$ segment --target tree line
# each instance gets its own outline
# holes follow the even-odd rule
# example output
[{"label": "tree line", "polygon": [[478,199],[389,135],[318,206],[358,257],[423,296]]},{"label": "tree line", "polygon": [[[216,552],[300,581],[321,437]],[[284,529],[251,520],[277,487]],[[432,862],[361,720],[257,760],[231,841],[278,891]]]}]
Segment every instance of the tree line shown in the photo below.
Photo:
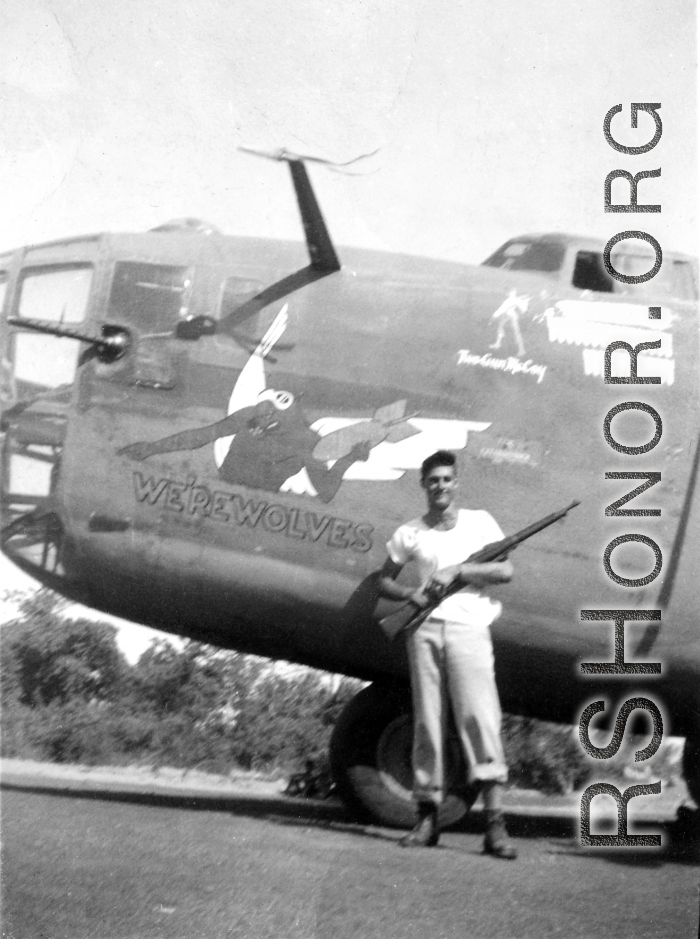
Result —
[{"label": "tree line", "polygon": [[[143,765],[194,768],[225,774],[237,769],[283,774],[314,771],[324,776],[327,772],[327,748],[333,725],[345,705],[363,685],[348,677],[330,681],[327,675],[307,668],[288,675],[272,668],[269,660],[188,640],[179,649],[165,641],[154,641],[132,666],[118,647],[114,625],[62,616],[59,595],[43,589],[22,599],[17,617],[2,627],[0,678],[2,693],[2,756],[91,765]],[[505,715],[504,741],[513,783],[554,793],[582,786],[590,769],[568,727]]]},{"label": "tree line", "polygon": [[114,625],[60,616],[60,598],[45,589],[22,600],[17,618],[1,627],[0,676],[2,691],[2,755],[55,762],[116,765],[139,764],[197,767],[226,773],[229,769],[294,771],[321,756],[340,710],[362,685],[347,677],[333,684],[320,673],[307,669],[292,678],[273,670],[267,660],[187,640],[180,649],[164,641],[155,641],[132,666],[118,647]]}]

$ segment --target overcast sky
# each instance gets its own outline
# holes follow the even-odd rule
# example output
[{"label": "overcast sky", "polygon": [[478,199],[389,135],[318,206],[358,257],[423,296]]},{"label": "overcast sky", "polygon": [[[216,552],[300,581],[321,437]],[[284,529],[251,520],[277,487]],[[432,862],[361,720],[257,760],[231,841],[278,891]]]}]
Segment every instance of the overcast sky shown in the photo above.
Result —
[{"label": "overcast sky", "polygon": [[[665,248],[695,251],[695,62],[694,4],[689,0],[666,4],[649,0],[521,1],[510,0],[296,0],[123,0],[101,3],[78,0],[4,0],[0,8],[1,249],[66,234],[107,229],[142,230],[175,216],[194,215],[210,220],[229,233],[298,238],[301,230],[285,168],[237,153],[238,145],[289,149],[342,161],[381,148],[376,157],[357,167],[368,174],[357,178],[314,169],[318,192],[336,242],[478,262],[506,238],[525,231],[559,229],[611,237],[630,217],[603,213],[603,179],[611,169],[662,169],[662,178],[641,184],[642,199],[663,205],[661,216],[642,218]],[[661,102],[665,133],[650,155],[622,158],[603,141],[602,120],[609,107],[634,101]]]},{"label": "overcast sky", "polygon": [[[286,168],[238,153],[237,146],[287,149],[343,161],[379,148],[379,154],[357,165],[358,177],[311,168],[317,192],[335,242],[478,263],[509,236],[529,231],[561,230],[607,237],[635,226],[652,233],[664,248],[697,253],[695,6],[692,0],[665,3],[648,0],[529,0],[295,0],[118,0],[3,0],[0,10],[0,250],[62,236],[109,229],[140,231],[182,214],[206,218],[228,233],[300,239],[301,229]],[[646,156],[622,157],[605,144],[602,119],[613,104],[625,107],[613,126],[620,138],[639,145],[650,138],[651,117],[642,114],[637,135],[622,137],[631,102],[660,102],[664,128],[660,144]],[[629,216],[603,213],[603,179],[614,168],[636,171],[661,168],[661,177],[640,184],[640,202],[661,203],[661,215]]]}]

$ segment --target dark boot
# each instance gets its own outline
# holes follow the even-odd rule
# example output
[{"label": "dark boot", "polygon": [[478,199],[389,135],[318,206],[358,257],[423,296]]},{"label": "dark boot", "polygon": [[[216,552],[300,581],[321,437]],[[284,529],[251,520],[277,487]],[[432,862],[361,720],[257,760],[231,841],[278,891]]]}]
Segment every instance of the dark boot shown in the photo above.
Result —
[{"label": "dark boot", "polygon": [[401,839],[399,843],[400,847],[432,847],[437,845],[439,837],[438,820],[438,808],[436,804],[429,802],[418,802],[418,809],[419,820],[414,829]]},{"label": "dark boot", "polygon": [[514,859],[518,856],[515,847],[509,842],[503,816],[501,810],[486,810],[487,826],[483,849],[484,853],[503,859]]}]

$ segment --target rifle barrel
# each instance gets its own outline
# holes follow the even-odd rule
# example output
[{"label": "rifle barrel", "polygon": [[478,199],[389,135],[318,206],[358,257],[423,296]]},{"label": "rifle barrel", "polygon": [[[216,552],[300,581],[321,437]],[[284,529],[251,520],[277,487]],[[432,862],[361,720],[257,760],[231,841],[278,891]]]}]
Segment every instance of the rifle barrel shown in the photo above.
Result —
[{"label": "rifle barrel", "polygon": [[[538,532],[564,517],[571,509],[581,503],[575,499],[568,507],[551,514],[514,534],[499,541],[485,546],[466,559],[466,563],[478,563],[496,559],[508,554],[514,547]],[[444,599],[462,589],[458,583],[448,588],[440,600],[425,609],[420,609],[410,601],[403,602],[397,609],[380,620],[380,624],[391,640],[408,627],[425,619]]]}]

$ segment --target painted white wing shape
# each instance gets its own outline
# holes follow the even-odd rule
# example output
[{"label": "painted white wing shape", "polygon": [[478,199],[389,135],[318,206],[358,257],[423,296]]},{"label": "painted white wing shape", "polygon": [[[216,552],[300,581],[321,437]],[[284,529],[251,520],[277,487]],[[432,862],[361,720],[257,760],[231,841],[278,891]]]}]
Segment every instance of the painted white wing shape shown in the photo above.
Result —
[{"label": "painted white wing shape", "polygon": [[[460,450],[466,447],[469,432],[482,432],[490,426],[490,422],[483,422],[442,419],[411,418],[411,425],[417,432],[393,444],[385,441],[372,448],[368,461],[353,463],[344,474],[344,480],[395,480],[401,477],[406,470],[419,469],[423,460],[438,449]],[[324,437],[358,424],[370,424],[369,420],[327,417],[319,419],[312,424],[312,429]]]},{"label": "painted white wing shape", "polygon": [[[244,366],[236,382],[229,400],[227,415],[256,403],[260,394],[266,389],[266,379],[264,367],[264,359],[285,331],[288,323],[288,305],[286,302]],[[214,457],[217,468],[221,468],[235,435],[218,438],[214,443]]]}]

